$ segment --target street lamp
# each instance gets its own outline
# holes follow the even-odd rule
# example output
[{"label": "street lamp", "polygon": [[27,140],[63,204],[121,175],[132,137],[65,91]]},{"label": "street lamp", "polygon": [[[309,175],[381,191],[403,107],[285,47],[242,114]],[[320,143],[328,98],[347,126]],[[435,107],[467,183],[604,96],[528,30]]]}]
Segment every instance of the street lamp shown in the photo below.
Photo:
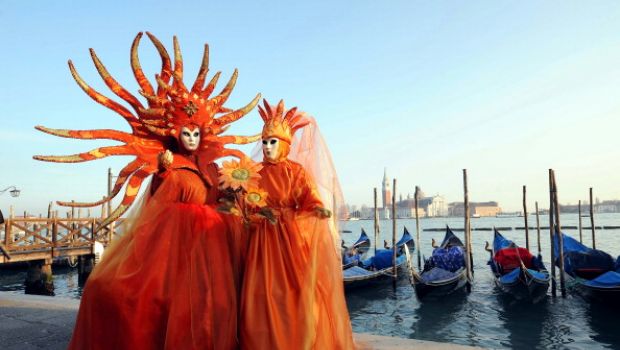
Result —
[{"label": "street lamp", "polygon": [[0,191],[0,195],[2,195],[2,194],[10,189],[12,189],[8,192],[10,193],[12,197],[17,197],[19,196],[21,191],[14,186],[10,186],[4,189],[5,190]]}]

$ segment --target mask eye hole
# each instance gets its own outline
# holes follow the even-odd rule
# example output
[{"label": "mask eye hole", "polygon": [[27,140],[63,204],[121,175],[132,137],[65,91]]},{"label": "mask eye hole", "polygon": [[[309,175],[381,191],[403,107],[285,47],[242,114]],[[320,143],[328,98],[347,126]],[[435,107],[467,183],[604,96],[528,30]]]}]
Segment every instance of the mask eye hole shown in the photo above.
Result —
[{"label": "mask eye hole", "polygon": [[267,145],[268,141],[267,143],[267,140],[263,140],[262,143],[263,145]]},{"label": "mask eye hole", "polygon": [[190,135],[190,133],[186,131],[183,131],[183,136],[189,137]]},{"label": "mask eye hole", "polygon": [[199,135],[199,132],[197,131],[198,132],[194,132],[193,136],[196,137],[200,136]]},{"label": "mask eye hole", "polygon": [[273,139],[275,140],[271,140],[270,143],[271,145],[275,145],[277,141],[278,140]]}]

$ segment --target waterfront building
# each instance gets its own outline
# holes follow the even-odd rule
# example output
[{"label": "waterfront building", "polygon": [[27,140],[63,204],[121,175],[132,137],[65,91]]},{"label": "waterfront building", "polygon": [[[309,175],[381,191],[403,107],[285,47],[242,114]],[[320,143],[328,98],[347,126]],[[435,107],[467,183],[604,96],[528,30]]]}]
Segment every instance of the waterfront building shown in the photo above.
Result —
[{"label": "waterfront building", "polygon": [[[444,197],[440,195],[430,196],[425,196],[424,192],[418,189],[418,217],[442,217],[448,215],[448,209]],[[407,199],[397,202],[399,217],[408,218],[415,217],[415,200],[412,195],[408,194]]]},{"label": "waterfront building", "polygon": [[[469,202],[470,212],[471,216],[478,216],[482,217],[491,216],[495,216],[502,211],[497,202],[493,201],[487,202]],[[450,216],[464,216],[464,202],[453,202],[448,204],[448,212]]]}]

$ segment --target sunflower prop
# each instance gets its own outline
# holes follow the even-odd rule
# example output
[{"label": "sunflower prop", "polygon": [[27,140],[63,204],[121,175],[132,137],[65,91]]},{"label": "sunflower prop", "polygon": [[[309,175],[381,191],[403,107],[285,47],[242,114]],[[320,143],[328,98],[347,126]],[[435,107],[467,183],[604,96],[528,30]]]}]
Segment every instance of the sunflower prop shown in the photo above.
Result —
[{"label": "sunflower prop", "polygon": [[259,215],[268,219],[275,224],[275,220],[266,206],[267,192],[259,187],[260,176],[259,172],[262,168],[262,164],[254,162],[246,156],[238,161],[233,160],[229,161],[224,161],[220,173],[220,189],[226,193],[228,199],[225,204],[221,209],[225,212],[240,216],[243,218],[245,224],[248,224]]}]

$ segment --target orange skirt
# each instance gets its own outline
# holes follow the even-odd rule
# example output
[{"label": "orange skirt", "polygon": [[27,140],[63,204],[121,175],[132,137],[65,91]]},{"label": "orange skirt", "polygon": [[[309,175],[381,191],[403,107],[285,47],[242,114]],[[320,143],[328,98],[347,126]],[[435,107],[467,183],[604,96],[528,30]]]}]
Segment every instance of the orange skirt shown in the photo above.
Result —
[{"label": "orange skirt", "polygon": [[147,204],[131,229],[108,249],[86,283],[75,328],[69,349],[234,349],[238,347],[237,334],[237,292],[232,249],[229,240],[228,229],[221,216],[213,208],[204,205],[176,203],[155,206]]},{"label": "orange skirt", "polygon": [[309,217],[301,218],[292,211],[284,211],[275,225],[265,222],[260,223],[250,235],[249,247],[246,258],[242,289],[239,332],[241,348],[250,350],[327,349],[353,349],[354,345],[349,317],[344,295],[340,258],[337,256],[334,243],[328,230],[327,221]]}]

